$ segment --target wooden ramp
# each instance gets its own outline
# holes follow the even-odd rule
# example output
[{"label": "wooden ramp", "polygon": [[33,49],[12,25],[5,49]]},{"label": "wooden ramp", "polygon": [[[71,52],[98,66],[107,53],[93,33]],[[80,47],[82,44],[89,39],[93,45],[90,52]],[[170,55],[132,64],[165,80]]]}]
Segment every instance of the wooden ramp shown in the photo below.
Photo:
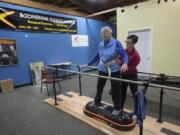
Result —
[{"label": "wooden ramp", "polygon": [[[44,101],[53,106],[71,115],[88,124],[95,128],[96,128],[109,135],[139,135],[139,128],[137,127],[131,131],[119,131],[102,122],[99,121],[91,118],[87,116],[83,113],[83,108],[86,104],[88,102],[93,100],[92,98],[85,96],[79,96],[79,94],[77,93],[71,92],[65,93],[67,94],[57,96],[58,100],[58,104],[56,107],[54,104],[54,100],[53,98],[49,98],[45,100]],[[161,124],[157,123],[155,118],[150,117],[146,117],[145,121],[144,122],[144,135],[171,135],[169,134],[160,132],[163,131],[167,131],[175,134],[172,135],[178,135],[179,132],[180,134],[180,126],[175,125],[170,123],[164,122]]]}]

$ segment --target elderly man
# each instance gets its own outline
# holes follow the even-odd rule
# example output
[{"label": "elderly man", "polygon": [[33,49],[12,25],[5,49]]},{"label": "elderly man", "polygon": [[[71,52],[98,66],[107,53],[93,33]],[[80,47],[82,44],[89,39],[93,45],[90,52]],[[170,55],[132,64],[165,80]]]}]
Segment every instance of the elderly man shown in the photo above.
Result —
[{"label": "elderly man", "polygon": [[[88,66],[98,63],[98,65],[99,75],[103,76],[107,76],[109,75],[108,73],[110,70],[111,74],[111,77],[120,78],[120,71],[124,72],[127,70],[128,56],[124,49],[123,48],[120,42],[112,37],[112,30],[110,27],[106,26],[101,29],[101,32],[103,40],[103,41],[100,42],[97,53],[93,59],[88,63]],[[112,100],[113,100],[114,108],[112,114],[116,116],[119,115],[120,111],[121,96],[120,89],[120,83],[119,81],[111,80]],[[94,100],[93,105],[100,105],[103,89],[106,83],[106,79],[100,78],[98,78],[97,87],[97,92]],[[120,55],[124,62],[122,66],[120,67],[117,60],[119,55]]]}]

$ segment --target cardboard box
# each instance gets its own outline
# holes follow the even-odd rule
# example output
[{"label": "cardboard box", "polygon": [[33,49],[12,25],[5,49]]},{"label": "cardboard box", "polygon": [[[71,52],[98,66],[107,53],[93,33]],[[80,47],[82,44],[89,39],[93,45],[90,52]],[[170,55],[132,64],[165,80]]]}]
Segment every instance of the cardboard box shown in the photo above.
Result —
[{"label": "cardboard box", "polygon": [[8,79],[6,80],[2,80],[0,81],[1,91],[4,93],[10,92],[14,90],[13,81],[12,79]]}]

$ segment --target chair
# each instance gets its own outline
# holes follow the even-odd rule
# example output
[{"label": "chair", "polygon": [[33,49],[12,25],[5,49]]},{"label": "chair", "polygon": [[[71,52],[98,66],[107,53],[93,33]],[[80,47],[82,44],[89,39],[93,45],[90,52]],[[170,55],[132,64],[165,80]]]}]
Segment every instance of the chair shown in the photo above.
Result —
[{"label": "chair", "polygon": [[[61,93],[60,80],[60,79],[55,78],[55,81],[53,78],[53,72],[47,69],[42,68],[41,71],[41,94],[42,92],[43,84],[45,84],[47,89],[47,93],[49,97],[49,93],[48,86],[50,84],[54,84],[55,83],[56,85],[57,83],[60,91]],[[52,88],[53,90],[53,87]]]}]

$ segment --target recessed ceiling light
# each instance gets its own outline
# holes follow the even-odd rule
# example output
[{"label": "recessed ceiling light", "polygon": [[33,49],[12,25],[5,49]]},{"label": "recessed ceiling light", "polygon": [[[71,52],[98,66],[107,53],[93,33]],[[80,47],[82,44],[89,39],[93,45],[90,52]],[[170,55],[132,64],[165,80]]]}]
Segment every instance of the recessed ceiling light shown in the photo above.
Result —
[{"label": "recessed ceiling light", "polygon": [[121,10],[122,14],[125,10],[123,9]]},{"label": "recessed ceiling light", "polygon": [[139,8],[138,7],[138,5],[134,6],[135,9]]}]

